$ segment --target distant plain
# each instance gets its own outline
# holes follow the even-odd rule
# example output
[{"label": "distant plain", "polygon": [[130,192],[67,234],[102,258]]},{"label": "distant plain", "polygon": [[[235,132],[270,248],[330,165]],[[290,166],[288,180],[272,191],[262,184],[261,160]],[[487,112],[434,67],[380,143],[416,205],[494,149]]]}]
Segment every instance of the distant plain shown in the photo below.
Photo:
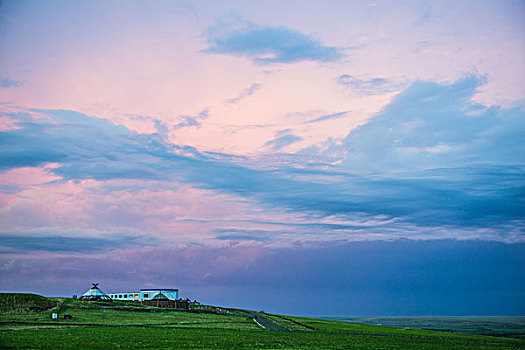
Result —
[{"label": "distant plain", "polygon": [[412,316],[408,317],[404,316],[388,317],[355,317],[333,316],[323,317],[323,319],[379,325],[398,327],[406,327],[416,329],[442,331],[466,334],[508,337],[516,338],[525,340],[525,316]]}]

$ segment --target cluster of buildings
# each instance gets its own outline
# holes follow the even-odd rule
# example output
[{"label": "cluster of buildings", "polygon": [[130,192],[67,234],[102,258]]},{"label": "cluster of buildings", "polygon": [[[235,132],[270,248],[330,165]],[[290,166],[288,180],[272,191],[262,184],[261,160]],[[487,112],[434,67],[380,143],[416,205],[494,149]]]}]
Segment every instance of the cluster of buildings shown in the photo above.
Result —
[{"label": "cluster of buildings", "polygon": [[140,289],[140,292],[122,292],[109,294],[110,298],[114,300],[142,301],[149,300],[153,300],[162,296],[166,297],[169,300],[178,300],[178,289]]},{"label": "cluster of buildings", "polygon": [[155,288],[145,289],[141,289],[137,292],[123,292],[106,294],[98,287],[98,283],[92,283],[93,287],[83,294],[79,299],[84,300],[113,301],[131,301],[138,302],[144,305],[171,308],[184,309],[188,309],[199,304],[197,301],[192,302],[188,299],[185,300],[179,299],[178,289],[161,289]]}]

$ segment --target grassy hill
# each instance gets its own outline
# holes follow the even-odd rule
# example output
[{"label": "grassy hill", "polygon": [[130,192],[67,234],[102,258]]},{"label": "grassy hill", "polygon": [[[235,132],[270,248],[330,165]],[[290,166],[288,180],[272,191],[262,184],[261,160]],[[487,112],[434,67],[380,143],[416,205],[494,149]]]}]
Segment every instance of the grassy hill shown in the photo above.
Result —
[{"label": "grassy hill", "polygon": [[[0,314],[0,349],[71,349],[99,348],[152,349],[185,348],[200,349],[399,349],[525,349],[525,341],[513,339],[478,336],[410,329],[270,314],[245,310],[227,309],[221,314],[167,310],[121,302],[117,304],[88,302],[66,298],[48,298],[27,295],[19,299],[20,305],[9,303],[11,311]],[[52,308],[35,310],[29,306],[32,299],[39,300],[40,305]],[[0,300],[15,300],[13,295],[1,295]],[[58,320],[51,320],[52,311],[61,315]],[[65,313],[73,315],[71,320],[62,318]],[[18,309],[23,312],[13,312]]]},{"label": "grassy hill", "polygon": [[4,314],[5,313],[24,314],[26,313],[42,311],[50,309],[56,306],[56,302],[48,298],[39,295],[27,293],[0,293],[0,313]]}]

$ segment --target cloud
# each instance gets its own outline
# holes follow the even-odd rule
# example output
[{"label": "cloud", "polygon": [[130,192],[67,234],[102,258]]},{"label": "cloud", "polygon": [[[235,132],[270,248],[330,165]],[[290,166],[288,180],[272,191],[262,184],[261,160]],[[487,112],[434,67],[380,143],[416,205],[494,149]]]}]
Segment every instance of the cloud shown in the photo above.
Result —
[{"label": "cloud", "polygon": [[334,113],[326,115],[323,115],[319,117],[307,121],[304,123],[312,123],[324,121],[326,120],[339,118],[344,116],[348,114],[350,112],[348,111],[344,111],[342,112]]},{"label": "cloud", "polygon": [[0,169],[9,169],[28,166],[38,166],[47,163],[66,161],[67,154],[53,147],[39,146],[35,144],[26,144],[26,136],[47,131],[47,126],[30,123],[19,123],[24,128],[0,132],[0,146],[2,146],[2,150],[0,153]]},{"label": "cloud", "polygon": [[514,166],[523,166],[525,159],[525,145],[519,141],[519,134],[525,131],[524,109],[520,107],[506,109],[498,106],[488,107],[477,105],[470,102],[478,87],[485,82],[483,77],[468,76],[452,84],[446,85],[429,82],[416,82],[394,98],[390,104],[366,123],[350,132],[343,142],[342,148],[346,154],[346,163],[350,166],[370,170],[375,168],[379,171],[389,171],[396,168],[405,169],[420,169],[462,167],[492,167],[497,165]]},{"label": "cloud", "polygon": [[[77,237],[58,235],[37,235],[34,233],[29,234],[20,232],[6,233],[0,233],[0,254],[25,254],[38,252],[65,253],[91,253],[100,252],[117,249],[123,249],[135,246],[143,246],[147,241],[139,237],[120,234],[105,238],[97,237]],[[155,239],[148,239],[150,245]]]},{"label": "cloud", "polygon": [[208,53],[227,54],[246,57],[257,63],[265,64],[274,63],[288,63],[300,61],[305,61],[332,62],[341,59],[343,56],[339,49],[331,46],[327,46],[296,30],[284,27],[259,27],[252,24],[248,24],[242,28],[236,28],[219,36],[211,35],[208,36],[208,42],[209,46],[203,51]]},{"label": "cloud", "polygon": [[16,87],[21,85],[23,84],[19,81],[13,80],[9,78],[0,76],[0,87],[5,88],[9,88]]},{"label": "cloud", "polygon": [[[364,124],[353,130],[341,141],[327,146],[325,152],[339,162],[316,164],[288,161],[284,158],[271,164],[253,159],[246,161],[200,152],[169,144],[156,134],[138,134],[112,124],[105,120],[67,111],[42,111],[49,119],[33,120],[22,114],[11,116],[20,128],[0,133],[0,164],[4,169],[58,163],[57,167],[49,170],[66,181],[88,179],[103,181],[114,179],[132,179],[165,183],[179,183],[248,200],[255,210],[280,212],[284,221],[291,216],[295,222],[337,220],[336,224],[347,225],[345,229],[322,230],[308,239],[397,239],[401,237],[419,239],[449,238],[498,240],[510,242],[524,241],[525,146],[521,140],[525,130],[524,108],[485,107],[473,104],[471,100],[484,78],[469,76],[452,84],[417,82],[395,97],[387,107]],[[289,129],[278,131],[274,139],[267,142],[267,147],[276,152],[301,139]],[[238,229],[265,229],[260,227],[242,228]]]},{"label": "cloud", "polygon": [[199,112],[196,116],[192,116],[186,115],[181,116],[182,121],[174,125],[173,126],[174,129],[178,129],[188,127],[200,127],[201,125],[201,120],[208,118],[209,109],[204,109],[203,111]]},{"label": "cloud", "polygon": [[215,229],[214,232],[219,234],[215,238],[219,240],[242,241],[250,241],[267,242],[271,241],[278,232],[263,230],[237,229],[235,228],[227,228],[223,229]]},{"label": "cloud", "polygon": [[292,131],[289,129],[285,129],[287,130],[282,130],[277,132],[275,138],[265,143],[265,147],[270,147],[270,149],[274,151],[278,151],[285,147],[302,140],[302,138],[298,136],[294,135],[290,133]]},{"label": "cloud", "polygon": [[257,83],[254,83],[249,87],[241,92],[237,97],[230,99],[228,99],[224,102],[231,104],[235,104],[254,94],[256,92],[262,87],[262,85]]},{"label": "cloud", "polygon": [[378,77],[374,78],[367,79],[363,79],[347,74],[343,74],[338,77],[337,83],[344,86],[349,87],[360,92],[361,94],[368,95],[377,95],[389,93],[399,89],[403,86],[399,83],[395,83],[387,79]]},{"label": "cloud", "polygon": [[151,133],[157,131],[158,134],[167,139],[170,130],[168,125],[165,121],[153,116],[132,114],[127,113],[118,116],[112,120],[116,123],[126,125],[126,127],[130,129],[139,133]]},{"label": "cloud", "polygon": [[153,119],[155,128],[156,128],[158,133],[164,137],[167,138],[167,137],[169,130],[169,129],[165,122],[162,121],[158,119]]},{"label": "cloud", "polygon": [[[160,175],[138,164],[148,161],[148,155],[139,151],[141,140],[149,139],[150,150],[163,145],[162,140],[157,136],[143,136],[132,133],[134,138],[138,143],[131,140],[129,130],[122,126],[117,126],[104,119],[87,116],[83,114],[71,111],[57,110],[51,111],[33,110],[52,119],[52,121],[43,119],[39,121],[34,120],[26,121],[30,114],[19,114],[11,116],[18,121],[18,129],[0,132],[0,140],[2,147],[0,154],[0,169],[8,169],[27,166],[37,166],[49,163],[57,163],[61,164],[55,171],[56,175],[77,178],[76,172],[82,178],[95,178],[99,179],[122,178],[156,178]],[[124,152],[121,145],[125,145],[129,148]],[[81,176],[82,173],[88,176]]]}]

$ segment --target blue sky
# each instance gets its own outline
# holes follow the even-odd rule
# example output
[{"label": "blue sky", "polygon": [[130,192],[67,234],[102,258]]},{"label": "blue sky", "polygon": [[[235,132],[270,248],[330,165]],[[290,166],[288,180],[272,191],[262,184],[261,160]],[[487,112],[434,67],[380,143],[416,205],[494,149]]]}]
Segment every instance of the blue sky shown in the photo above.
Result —
[{"label": "blue sky", "polygon": [[[0,289],[59,295],[79,294],[94,281],[106,291],[157,286],[179,288],[182,295],[205,302],[294,314],[395,315],[523,314],[525,310],[524,238],[525,148],[524,71],[525,45],[524,5],[514,2],[464,2],[451,4],[370,2],[282,3],[208,2],[95,2],[88,3],[4,1],[0,8],[0,44],[7,49],[0,56]],[[309,304],[311,296],[323,302]]]}]

